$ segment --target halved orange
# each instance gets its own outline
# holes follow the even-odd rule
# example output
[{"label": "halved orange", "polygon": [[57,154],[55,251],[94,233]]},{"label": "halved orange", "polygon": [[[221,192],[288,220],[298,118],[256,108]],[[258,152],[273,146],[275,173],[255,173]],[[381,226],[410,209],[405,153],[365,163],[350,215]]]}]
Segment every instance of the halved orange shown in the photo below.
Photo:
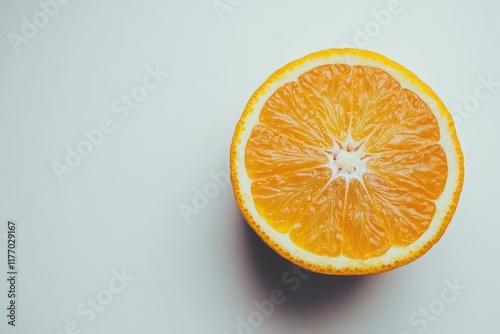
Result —
[{"label": "halved orange", "polygon": [[330,49],[311,54],[287,64],[269,77],[250,99],[236,127],[231,147],[230,168],[235,198],[247,222],[266,243],[283,257],[304,268],[321,273],[347,275],[378,273],[401,266],[423,255],[441,238],[455,211],[462,187],[464,174],[463,157],[452,118],[439,97],[415,75],[397,63],[377,53],[355,49]]}]

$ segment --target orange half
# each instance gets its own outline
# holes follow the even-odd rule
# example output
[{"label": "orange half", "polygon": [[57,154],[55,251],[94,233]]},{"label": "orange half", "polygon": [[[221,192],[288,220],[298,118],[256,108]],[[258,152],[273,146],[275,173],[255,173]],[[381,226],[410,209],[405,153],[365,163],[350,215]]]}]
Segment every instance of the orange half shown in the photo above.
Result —
[{"label": "orange half", "polygon": [[292,62],[272,74],[250,99],[237,125],[232,142],[230,163],[232,184],[237,202],[248,223],[267,244],[282,256],[302,267],[321,273],[345,275],[379,273],[405,264],[421,256],[440,239],[454,214],[462,187],[464,174],[463,157],[451,115],[436,94],[415,75],[400,65],[377,53],[354,49],[331,49],[314,53]]}]

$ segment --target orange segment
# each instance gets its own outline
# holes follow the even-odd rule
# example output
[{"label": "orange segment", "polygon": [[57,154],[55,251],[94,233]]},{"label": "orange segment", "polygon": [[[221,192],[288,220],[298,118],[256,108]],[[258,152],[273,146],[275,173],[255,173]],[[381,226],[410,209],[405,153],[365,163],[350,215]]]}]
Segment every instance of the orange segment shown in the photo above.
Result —
[{"label": "orange segment", "polygon": [[417,150],[388,152],[376,155],[370,158],[367,162],[367,167],[372,171],[410,192],[421,194],[429,199],[437,199],[442,192],[445,186],[447,177],[447,164],[445,152],[439,144],[421,147]]},{"label": "orange segment", "polygon": [[390,99],[390,103],[392,110],[385,118],[383,122],[378,122],[377,128],[374,131],[367,139],[364,145],[364,150],[371,153],[375,153],[384,151],[407,150],[412,150],[438,141],[440,135],[436,118],[429,107],[425,104],[419,96],[407,89],[403,89]]},{"label": "orange segment", "polygon": [[331,170],[327,168],[320,168],[308,171],[300,172],[281,176],[277,175],[260,179],[254,182],[251,189],[257,210],[268,222],[274,229],[282,233],[287,233],[311,205],[313,199],[319,192],[323,186],[331,176]]},{"label": "orange segment", "polygon": [[282,133],[278,133],[262,125],[258,125],[253,130],[250,136],[246,150],[246,167],[249,175],[252,179],[256,179],[277,174],[288,174],[305,170],[322,165],[328,162],[328,158],[324,152],[313,147],[307,146],[295,141],[289,137]]},{"label": "orange segment", "polygon": [[297,246],[308,250],[317,255],[335,257],[341,255],[343,213],[344,209],[346,192],[346,182],[344,178],[336,178],[326,186],[312,202],[309,207],[303,208],[305,214],[300,221],[295,224],[290,232],[290,238]]},{"label": "orange segment", "polygon": [[323,122],[317,120],[319,116],[307,103],[301,87],[297,83],[293,82],[285,85],[277,90],[268,100],[265,104],[260,114],[260,121],[263,125],[267,125],[278,133],[284,134],[304,144],[322,148],[327,148],[332,146],[333,142],[332,137],[324,126]]},{"label": "orange segment", "polygon": [[455,211],[463,184],[463,157],[451,116],[436,94],[416,76],[398,64],[376,53],[353,49],[331,49],[312,54],[287,65],[275,73],[257,90],[249,101],[236,128],[231,147],[231,178],[236,200],[246,219],[263,240],[281,255],[298,265],[317,272],[344,275],[378,273],[409,263],[422,255],[441,238]]},{"label": "orange segment", "polygon": [[354,66],[352,70],[352,89],[353,95],[351,129],[351,136],[354,141],[363,141],[380,124],[384,122],[388,114],[394,111],[394,106],[392,103],[392,98],[401,88],[400,84],[386,72],[377,68],[362,66]]},{"label": "orange segment", "polygon": [[382,255],[391,247],[389,238],[384,225],[385,219],[376,215],[368,194],[362,183],[356,179],[351,179],[348,186],[345,214],[342,231],[343,238],[342,247],[342,255],[356,259],[365,259]]},{"label": "orange segment", "polygon": [[386,230],[393,246],[403,247],[407,246],[419,238],[428,228],[430,224],[436,208],[434,203],[416,192],[411,192],[392,183],[372,173],[366,173],[362,179],[370,196],[373,208],[380,219],[385,221],[387,226]]},{"label": "orange segment", "polygon": [[338,140],[343,141],[347,139],[350,120],[350,116],[352,104],[352,95],[351,86],[352,84],[351,67],[343,64],[336,64],[317,67],[299,77],[298,80],[308,107],[316,112],[318,120],[329,133]]}]

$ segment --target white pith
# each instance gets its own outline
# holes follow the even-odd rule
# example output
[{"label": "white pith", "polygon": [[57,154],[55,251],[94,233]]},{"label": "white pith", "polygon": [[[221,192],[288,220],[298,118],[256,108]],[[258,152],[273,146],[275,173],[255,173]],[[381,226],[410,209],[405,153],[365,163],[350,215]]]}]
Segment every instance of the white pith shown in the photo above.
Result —
[{"label": "white pith", "polygon": [[[449,210],[448,203],[452,202],[460,178],[461,168],[458,151],[451,136],[450,127],[451,118],[442,116],[440,112],[444,109],[421,88],[421,83],[413,81],[389,63],[381,62],[377,59],[371,59],[353,54],[344,55],[334,54],[329,57],[319,57],[307,60],[281,74],[272,82],[266,84],[244,121],[244,127],[236,141],[235,153],[236,173],[235,178],[239,180],[239,191],[248,212],[259,228],[293,257],[308,263],[314,263],[322,267],[332,267],[338,269],[355,267],[360,269],[394,263],[396,260],[408,257],[409,251],[413,249],[417,250],[423,248],[426,243],[437,235],[441,227],[441,223]],[[448,167],[448,178],[444,189],[439,198],[434,201],[436,208],[435,214],[428,228],[419,239],[407,247],[391,247],[384,255],[366,260],[359,260],[340,256],[332,258],[324,256],[319,256],[298,247],[290,239],[288,235],[275,231],[257,211],[251,193],[251,185],[253,181],[248,177],[245,167],[245,146],[254,127],[259,124],[259,112],[267,100],[278,88],[291,81],[296,81],[301,74],[319,66],[338,63],[352,66],[359,65],[376,67],[383,69],[400,83],[402,87],[413,91],[426,103],[436,116],[441,136],[438,143],[442,146],[446,154]],[[336,144],[331,150],[327,166],[333,170],[332,178],[340,177],[361,179],[362,174],[366,172],[366,161],[363,157],[362,148],[349,152]],[[345,148],[350,143],[342,143]]]}]

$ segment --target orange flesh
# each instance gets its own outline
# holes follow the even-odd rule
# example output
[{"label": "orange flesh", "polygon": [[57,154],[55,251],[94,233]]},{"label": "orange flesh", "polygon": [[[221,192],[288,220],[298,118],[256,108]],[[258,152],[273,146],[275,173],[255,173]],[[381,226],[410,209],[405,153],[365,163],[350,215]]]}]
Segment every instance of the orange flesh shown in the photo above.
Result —
[{"label": "orange flesh", "polygon": [[248,175],[253,181],[251,189],[257,210],[276,231],[289,234],[291,240],[298,246],[315,254],[330,257],[344,256],[355,259],[366,259],[384,254],[391,246],[402,247],[411,244],[427,230],[435,211],[434,201],[443,191],[447,177],[447,161],[442,147],[437,143],[440,137],[437,121],[430,109],[415,93],[401,87],[397,81],[384,71],[371,67],[337,64],[317,67],[301,75],[296,82],[290,82],[281,87],[267,100],[260,113],[259,124],[253,129],[246,147],[245,162]]}]

